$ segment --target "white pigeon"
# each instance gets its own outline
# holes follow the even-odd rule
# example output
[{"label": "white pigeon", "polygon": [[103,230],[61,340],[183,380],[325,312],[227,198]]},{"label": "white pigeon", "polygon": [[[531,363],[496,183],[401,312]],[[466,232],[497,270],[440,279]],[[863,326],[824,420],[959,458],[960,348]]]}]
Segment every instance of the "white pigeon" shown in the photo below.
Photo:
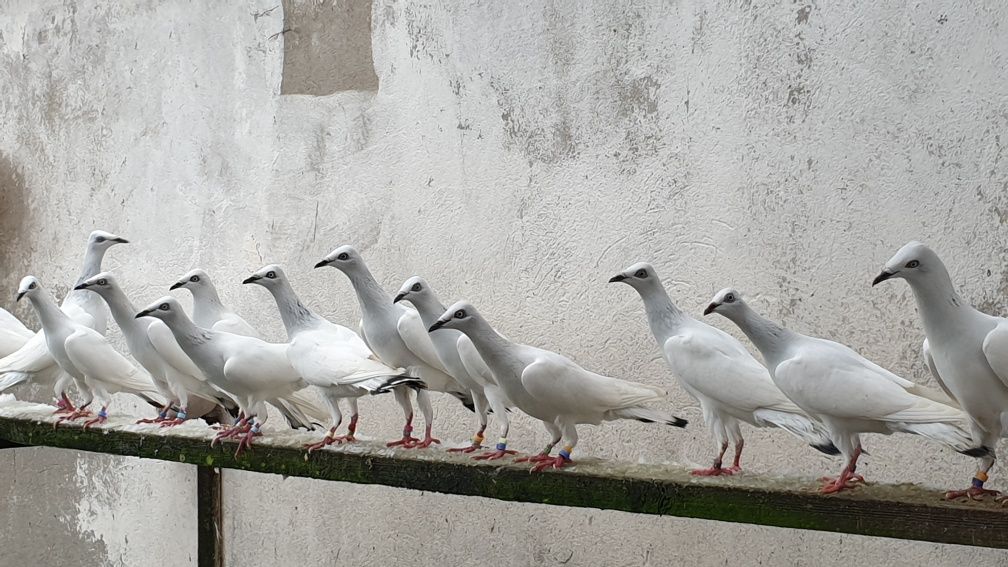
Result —
[{"label": "white pigeon", "polygon": [[26,327],[23,323],[6,310],[0,308],[0,358],[5,357],[23,347],[34,334],[31,330]]},{"label": "white pigeon", "polygon": [[425,448],[440,441],[432,436],[433,411],[427,390],[448,393],[459,399],[470,408],[474,407],[467,391],[448,374],[437,354],[420,316],[415,310],[393,303],[393,299],[374,278],[358,252],[353,247],[344,245],[333,251],[316,264],[316,268],[331,266],[340,270],[350,279],[362,310],[361,336],[372,351],[387,365],[407,369],[411,376],[421,379],[428,387],[416,391],[417,402],[425,419],[425,436],[422,440],[412,437],[413,410],[407,386],[394,388],[395,398],[402,408],[406,419],[402,438],[388,443],[388,447],[400,445],[406,448]]},{"label": "white pigeon", "polygon": [[[92,291],[104,299],[108,305],[112,315],[122,332],[131,354],[150,374],[161,395],[168,401],[156,420],[144,419],[137,423],[158,422],[164,427],[179,425],[191,417],[202,417],[219,405],[233,409],[237,405],[225,394],[211,385],[203,374],[183,351],[164,322],[151,317],[135,318],[137,310],[111,272],[102,272],[77,285],[74,289]],[[179,409],[173,419],[169,419],[168,412],[173,404],[178,404]]]},{"label": "white pigeon", "polygon": [[[0,360],[0,392],[28,381],[44,384],[52,384],[58,407],[57,413],[73,412],[74,408],[67,394],[72,379],[70,375],[63,372],[47,349],[44,330],[40,330],[19,349]],[[106,330],[108,313],[105,303],[94,294],[72,290],[64,297],[61,310],[74,321],[93,329],[103,336]],[[90,234],[86,247],[82,270],[75,285],[100,272],[105,253],[113,244],[128,243],[126,239],[98,229]]]},{"label": "white pigeon", "polygon": [[941,388],[957,401],[970,418],[972,440],[990,451],[980,458],[980,464],[969,489],[947,492],[946,497],[979,499],[985,494],[999,494],[995,491],[983,489],[983,485],[994,462],[996,445],[999,438],[1008,434],[1008,319],[989,315],[976,310],[960,297],[953,287],[948,271],[936,253],[920,242],[910,242],[897,251],[874,281],[873,285],[889,279],[900,278],[908,282],[914,294],[926,335],[922,350],[927,364]]},{"label": "white pigeon", "polygon": [[[537,463],[532,471],[540,471],[550,467],[561,468],[572,463],[571,455],[578,441],[576,425],[623,419],[685,427],[688,421],[648,407],[644,404],[665,400],[668,394],[660,388],[604,376],[585,370],[566,357],[553,352],[512,342],[496,332],[471,304],[461,301],[452,305],[429,329],[432,334],[443,328],[459,330],[469,337],[507,396],[519,409],[542,422],[551,435],[551,441],[539,455],[517,459]],[[564,445],[557,457],[550,456],[550,451],[563,437]]]},{"label": "white pigeon", "polygon": [[980,455],[988,450],[973,443],[967,430],[967,416],[944,395],[902,378],[867,360],[851,349],[836,342],[795,333],[755,313],[735,290],[727,288],[716,294],[704,313],[719,313],[737,324],[761,352],[773,379],[782,392],[807,413],[825,425],[833,442],[845,459],[845,465],[837,479],[826,479],[821,492],[831,493],[850,488],[853,481],[863,481],[863,477],[855,473],[857,461],[863,451],[859,433],[914,433],[947,445],[962,453]]},{"label": "white pigeon", "polygon": [[[741,421],[759,427],[779,427],[824,453],[834,455],[839,454],[822,425],[809,417],[777,388],[766,369],[731,335],[695,319],[673,304],[652,265],[646,263],[636,263],[608,280],[628,284],[638,292],[643,300],[650,328],[668,365],[683,387],[701,406],[705,421],[720,446],[720,451],[711,468],[692,471],[697,476],[716,476],[741,471],[740,462],[744,442],[740,426]],[[721,465],[730,440],[735,445],[735,456],[732,467],[725,468]]]},{"label": "white pigeon", "polygon": [[[478,460],[494,460],[515,452],[506,449],[509,426],[508,408],[513,406],[495,380],[489,368],[467,336],[459,331],[447,329],[440,332],[430,334],[430,338],[445,369],[460,385],[469,390],[479,422],[479,429],[474,435],[470,446],[449,450],[449,452],[473,452],[481,448],[488,422],[487,415],[489,408],[502,421],[499,439],[494,450],[474,457]],[[415,306],[425,327],[431,327],[446,310],[427,281],[417,275],[407,279],[392,302],[408,301]]]},{"label": "white pigeon", "polygon": [[84,399],[79,409],[61,420],[90,416],[90,412],[85,409],[96,397],[101,407],[95,418],[84,423],[85,428],[97,423],[104,423],[107,419],[111,395],[119,392],[132,393],[153,404],[163,405],[164,401],[158,399],[158,392],[147,374],[136,367],[114,349],[104,336],[92,328],[76,322],[61,311],[33,276],[26,276],[19,284],[17,301],[26,296],[34,307],[45,332],[46,343],[50,353],[62,369],[84,386]]},{"label": "white pigeon", "polygon": [[223,304],[216,288],[209,276],[204,270],[194,269],[187,273],[177,282],[170,286],[170,290],[183,289],[189,290],[193,296],[193,312],[192,317],[195,324],[202,328],[258,338],[262,338],[261,334],[244,319],[235,312]]},{"label": "white pigeon", "polygon": [[[137,318],[150,316],[164,321],[183,350],[215,387],[230,394],[239,405],[243,416],[236,427],[222,430],[213,442],[226,438],[240,437],[236,455],[251,447],[253,437],[261,434],[261,426],[268,418],[266,404],[274,400],[291,400],[308,385],[292,367],[286,355],[288,345],[271,343],[252,337],[198,327],[186,314],[176,299],[167,295],[136,314]],[[304,398],[295,409],[304,411],[301,421],[310,424],[310,419],[321,415],[324,420],[327,414]]]},{"label": "white pigeon", "polygon": [[[287,357],[294,368],[307,383],[318,388],[329,408],[332,422],[328,434],[319,442],[305,446],[312,452],[333,443],[354,442],[359,415],[357,399],[363,395],[389,392],[396,386],[423,388],[423,382],[405,374],[405,370],[392,368],[379,361],[359,336],[349,328],[333,323],[315,313],[303,305],[292,288],[286,275],[279,265],[266,265],[244,280],[242,284],[257,284],[266,288],[274,297],[288,336]],[[351,410],[347,436],[336,436],[336,431],[342,420],[342,414],[339,405],[339,400],[347,400]]]}]

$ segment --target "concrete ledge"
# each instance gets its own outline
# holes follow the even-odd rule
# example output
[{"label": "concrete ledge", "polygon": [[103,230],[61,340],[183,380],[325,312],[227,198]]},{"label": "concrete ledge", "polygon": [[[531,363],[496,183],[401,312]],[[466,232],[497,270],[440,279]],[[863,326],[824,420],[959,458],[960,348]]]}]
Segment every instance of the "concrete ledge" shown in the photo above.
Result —
[{"label": "concrete ledge", "polygon": [[150,426],[110,426],[86,431],[74,424],[54,429],[50,419],[15,415],[0,407],[0,444],[44,446],[187,463],[195,465],[366,484],[375,484],[441,493],[492,498],[500,500],[616,510],[637,513],[687,517],[763,525],[1008,549],[1008,510],[990,501],[978,503],[945,502],[939,492],[910,485],[869,485],[841,495],[823,496],[815,492],[817,484],[808,480],[770,478],[751,475],[711,479],[694,478],[680,467],[586,460],[569,470],[530,475],[527,467],[507,462],[483,463],[439,450],[390,450],[378,443],[365,442],[306,455],[298,446],[307,439],[318,439],[318,434],[269,433],[258,441],[252,452],[235,459],[233,443],[211,448],[207,442],[211,430],[194,422],[171,432]]}]

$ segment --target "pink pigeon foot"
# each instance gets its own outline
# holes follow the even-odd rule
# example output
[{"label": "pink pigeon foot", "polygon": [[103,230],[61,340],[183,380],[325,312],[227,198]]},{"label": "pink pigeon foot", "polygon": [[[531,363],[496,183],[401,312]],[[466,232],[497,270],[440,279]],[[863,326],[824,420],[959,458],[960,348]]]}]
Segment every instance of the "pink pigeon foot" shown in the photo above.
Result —
[{"label": "pink pigeon foot", "polygon": [[410,447],[411,448],[427,448],[434,444],[440,444],[441,442],[439,439],[432,437],[431,431],[432,427],[431,425],[427,425],[425,429],[425,437],[421,440]]},{"label": "pink pigeon foot", "polygon": [[505,456],[517,454],[517,451],[509,450],[494,450],[482,453],[482,454],[473,456],[472,459],[475,460],[483,460],[487,461],[496,460],[506,457]]},{"label": "pink pigeon foot", "polygon": [[565,458],[561,456],[557,456],[550,459],[541,461],[531,469],[531,472],[541,472],[550,468],[558,469],[575,464],[572,460]]},{"label": "pink pigeon foot", "polygon": [[970,488],[963,490],[957,490],[947,491],[944,496],[944,500],[957,500],[965,497],[967,501],[982,501],[985,496],[994,496],[996,501],[998,501],[1005,505],[1006,499],[1002,497],[1001,492],[994,490],[975,487],[971,486]]},{"label": "pink pigeon foot", "polygon": [[732,468],[724,468],[719,466],[709,468],[692,470],[690,474],[693,476],[729,476],[733,474]]},{"label": "pink pigeon foot", "polygon": [[523,457],[515,458],[513,462],[517,463],[522,462],[526,462],[537,463],[547,461],[551,461],[555,458],[547,453],[539,453],[541,454],[532,455]]}]

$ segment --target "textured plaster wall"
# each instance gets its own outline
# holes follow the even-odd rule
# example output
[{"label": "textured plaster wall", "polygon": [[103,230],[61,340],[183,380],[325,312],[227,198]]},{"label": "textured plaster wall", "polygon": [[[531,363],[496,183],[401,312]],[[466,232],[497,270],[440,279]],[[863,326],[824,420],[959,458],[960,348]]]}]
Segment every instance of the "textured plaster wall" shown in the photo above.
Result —
[{"label": "textured plaster wall", "polygon": [[[641,303],[629,288],[604,284],[617,269],[637,260],[653,261],[679,305],[697,313],[714,291],[731,283],[749,294],[757,308],[799,330],[840,339],[902,375],[929,382],[917,351],[922,337],[909,292],[901,283],[871,290],[868,283],[894,249],[915,237],[941,250],[964,297],[992,312],[1008,313],[1008,161],[1003,155],[1008,117],[1008,8],[997,3],[707,2],[374,2],[371,48],[379,87],[322,96],[280,95],[284,68],[284,8],[304,2],[71,2],[9,0],[0,11],[0,227],[0,298],[9,298],[19,277],[32,271],[62,294],[75,275],[85,234],[98,225],[134,240],[108,258],[138,302],[156,298],[182,271],[203,265],[220,281],[224,298],[275,339],[283,332],[265,291],[238,286],[240,278],[267,261],[284,263],[305,301],[339,322],[353,323],[360,314],[344,276],[308,268],[341,242],[357,245],[387,288],[421,272],[448,298],[469,297],[507,336],[569,354],[589,368],[649,383],[668,384],[669,377],[646,329]],[[228,564],[267,565],[277,560],[350,564],[631,564],[1004,564],[1006,552],[605,512],[513,504],[388,489],[230,473],[225,475]],[[184,466],[28,449],[1,455],[0,563],[194,564],[194,473]],[[711,451],[698,408],[674,385],[673,406],[696,424],[684,432],[624,424],[584,429],[579,455],[705,464]],[[869,436],[864,471],[876,480],[963,486],[972,472],[970,460],[914,438]],[[748,430],[747,469],[814,476],[838,466],[778,433]],[[363,434],[382,438],[398,431],[400,414],[391,399],[364,404]],[[439,432],[460,443],[471,432],[470,418],[452,402],[438,399]],[[528,451],[546,442],[538,427],[516,417],[511,443]]]}]

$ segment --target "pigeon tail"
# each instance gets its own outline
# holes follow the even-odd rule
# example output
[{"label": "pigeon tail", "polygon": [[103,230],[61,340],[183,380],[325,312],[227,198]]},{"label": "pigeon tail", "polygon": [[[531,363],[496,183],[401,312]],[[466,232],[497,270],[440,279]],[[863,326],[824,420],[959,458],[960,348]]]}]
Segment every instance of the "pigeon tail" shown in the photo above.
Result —
[{"label": "pigeon tail", "polygon": [[782,411],[767,409],[758,409],[753,414],[757,426],[773,426],[784,430],[805,442],[815,449],[829,455],[837,455],[841,453],[833,443],[822,425],[804,415]]},{"label": "pigeon tail", "polygon": [[687,420],[656,410],[647,407],[637,406],[607,411],[605,415],[606,420],[628,419],[648,423],[661,423],[672,426],[679,427],[684,427],[688,424]]}]

